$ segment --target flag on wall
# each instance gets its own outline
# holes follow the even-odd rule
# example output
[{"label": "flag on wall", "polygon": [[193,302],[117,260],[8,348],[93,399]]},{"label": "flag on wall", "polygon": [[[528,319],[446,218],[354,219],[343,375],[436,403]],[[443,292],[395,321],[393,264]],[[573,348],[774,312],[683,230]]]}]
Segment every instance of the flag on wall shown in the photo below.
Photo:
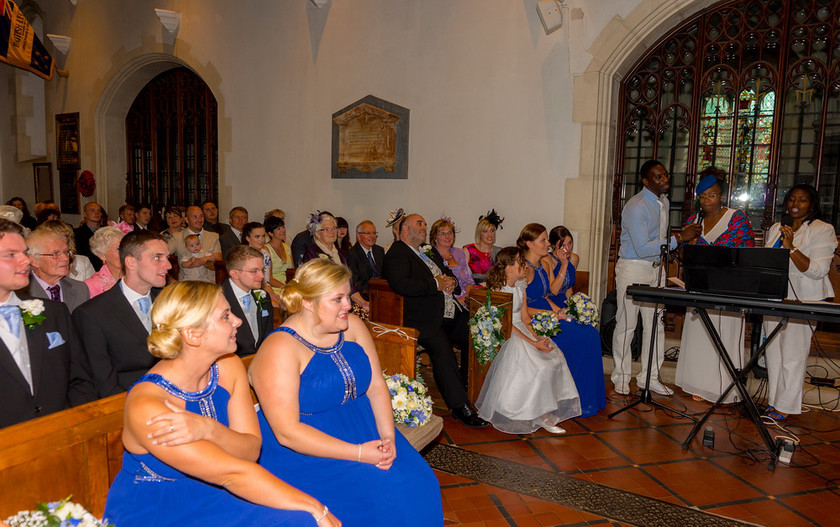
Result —
[{"label": "flag on wall", "polygon": [[[28,22],[23,14],[12,0],[0,0],[0,52],[0,61],[31,72],[47,80],[52,78],[54,68],[57,69],[53,59]],[[59,74],[65,76],[64,72],[58,70]]]}]

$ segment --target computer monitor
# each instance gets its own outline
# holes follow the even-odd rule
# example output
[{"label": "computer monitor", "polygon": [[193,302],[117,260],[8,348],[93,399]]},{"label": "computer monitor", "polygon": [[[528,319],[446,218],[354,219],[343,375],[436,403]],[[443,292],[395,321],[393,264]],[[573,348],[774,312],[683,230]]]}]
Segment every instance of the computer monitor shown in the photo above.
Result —
[{"label": "computer monitor", "polygon": [[694,292],[781,300],[787,296],[790,253],[787,249],[777,248],[735,247],[691,245],[685,245],[683,255],[684,280],[686,291]]}]

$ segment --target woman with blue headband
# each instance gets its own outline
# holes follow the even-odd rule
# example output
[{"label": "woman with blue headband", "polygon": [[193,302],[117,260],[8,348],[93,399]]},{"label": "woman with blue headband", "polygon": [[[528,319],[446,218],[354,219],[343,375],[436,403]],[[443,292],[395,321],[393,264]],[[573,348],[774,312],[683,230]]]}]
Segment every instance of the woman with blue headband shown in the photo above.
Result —
[{"label": "woman with blue headband", "polygon": [[[686,312],[676,373],[676,384],[696,400],[716,401],[723,391],[731,382],[731,378],[722,364],[708,333],[698,315]],[[695,189],[700,208],[686,219],[686,224],[699,223],[702,227],[702,235],[695,243],[699,245],[709,245],[739,247],[754,247],[755,241],[749,220],[743,211],[723,206],[723,199],[725,195],[724,172],[712,166],[701,172]],[[744,320],[742,315],[714,310],[707,310],[726,348],[733,353],[732,361],[739,370],[743,366],[744,348]],[[732,390],[724,402],[729,403],[737,401],[739,397],[737,391]]]}]

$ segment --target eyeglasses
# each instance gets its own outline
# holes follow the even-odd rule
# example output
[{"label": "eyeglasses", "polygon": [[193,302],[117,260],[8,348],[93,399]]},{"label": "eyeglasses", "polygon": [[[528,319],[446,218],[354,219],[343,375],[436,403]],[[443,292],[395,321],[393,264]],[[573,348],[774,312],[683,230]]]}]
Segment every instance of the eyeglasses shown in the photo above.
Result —
[{"label": "eyeglasses", "polygon": [[709,199],[715,199],[721,195],[718,193],[703,193],[697,196],[697,200],[703,201]]},{"label": "eyeglasses", "polygon": [[378,232],[376,231],[362,231],[357,233],[357,234],[362,235],[378,235]]},{"label": "eyeglasses", "polygon": [[440,231],[436,234],[439,236],[445,236],[454,235],[454,232],[452,231]]},{"label": "eyeglasses", "polygon": [[68,258],[72,255],[72,251],[66,250],[64,251],[57,251],[50,253],[32,253],[31,256],[35,256],[48,257],[54,259],[58,259],[64,257]]},{"label": "eyeglasses", "polygon": [[243,269],[239,270],[240,272],[253,274],[254,275],[260,274],[264,274],[264,269],[260,268],[256,269]]}]

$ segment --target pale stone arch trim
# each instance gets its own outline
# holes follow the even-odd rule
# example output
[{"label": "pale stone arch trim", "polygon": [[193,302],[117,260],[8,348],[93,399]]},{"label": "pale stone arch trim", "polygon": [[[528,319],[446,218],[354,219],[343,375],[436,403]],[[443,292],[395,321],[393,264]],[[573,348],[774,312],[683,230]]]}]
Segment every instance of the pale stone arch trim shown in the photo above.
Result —
[{"label": "pale stone arch trim", "polygon": [[[600,33],[588,50],[592,58],[585,72],[573,80],[573,121],[581,125],[581,140],[579,177],[567,180],[565,194],[566,225],[588,226],[588,230],[579,227],[582,257],[588,264],[590,275],[589,289],[591,297],[599,302],[606,294],[614,168],[616,145],[618,97],[621,80],[637,60],[666,33],[703,9],[718,2],[718,0],[644,0],[625,18],[614,17]],[[590,202],[591,210],[585,210],[575,204]]]}]

